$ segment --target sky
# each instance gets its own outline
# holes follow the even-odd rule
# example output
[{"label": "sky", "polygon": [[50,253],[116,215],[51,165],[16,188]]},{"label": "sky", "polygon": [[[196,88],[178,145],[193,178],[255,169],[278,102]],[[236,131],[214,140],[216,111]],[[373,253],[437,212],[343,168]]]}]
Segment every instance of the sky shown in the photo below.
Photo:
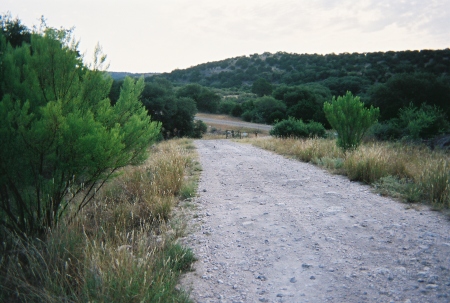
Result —
[{"label": "sky", "polygon": [[17,17],[29,28],[39,24],[41,15],[45,17],[48,26],[67,29],[74,27],[75,38],[80,41],[79,49],[84,55],[87,63],[92,61],[93,52],[98,42],[108,59],[109,70],[135,73],[170,72],[175,69],[183,69],[200,64],[246,55],[281,52],[304,54],[352,53],[450,48],[450,0],[264,0],[75,0],[1,0],[0,13],[10,12],[13,17]]}]

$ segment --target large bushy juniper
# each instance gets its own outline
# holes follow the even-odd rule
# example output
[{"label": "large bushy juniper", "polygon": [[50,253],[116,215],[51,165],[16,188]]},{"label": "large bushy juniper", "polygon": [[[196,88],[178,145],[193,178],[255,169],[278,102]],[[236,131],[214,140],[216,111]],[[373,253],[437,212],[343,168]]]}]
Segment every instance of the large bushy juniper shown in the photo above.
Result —
[{"label": "large bushy juniper", "polygon": [[97,190],[121,168],[127,165],[141,163],[146,157],[146,150],[150,143],[158,137],[159,125],[151,121],[139,98],[144,86],[143,79],[136,81],[126,78],[117,102],[113,107],[107,97],[113,81],[101,71],[105,58],[98,49],[93,66],[87,66],[79,55],[76,42],[72,39],[71,30],[49,28],[44,24],[39,31],[31,33],[30,43],[25,42],[13,46],[6,38],[2,30],[0,37],[0,84],[1,90],[0,101],[0,226],[2,233],[8,230],[21,235],[40,235],[57,224],[70,208],[75,214],[91,201]]}]

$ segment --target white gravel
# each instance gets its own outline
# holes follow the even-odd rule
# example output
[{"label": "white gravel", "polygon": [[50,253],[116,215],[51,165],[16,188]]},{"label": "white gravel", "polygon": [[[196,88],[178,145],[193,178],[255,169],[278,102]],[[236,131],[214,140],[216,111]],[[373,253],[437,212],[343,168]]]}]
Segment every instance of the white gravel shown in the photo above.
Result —
[{"label": "white gravel", "polygon": [[191,290],[191,298],[197,302],[450,302],[450,222],[445,216],[422,207],[412,207],[372,193],[370,187],[353,182],[342,176],[332,175],[312,165],[293,160],[247,145],[225,140],[195,141],[203,169],[199,185],[199,195],[194,201],[197,207],[189,225],[195,231],[184,238],[184,243],[193,249],[198,259],[194,266],[195,270],[184,276],[181,285],[184,289]]}]

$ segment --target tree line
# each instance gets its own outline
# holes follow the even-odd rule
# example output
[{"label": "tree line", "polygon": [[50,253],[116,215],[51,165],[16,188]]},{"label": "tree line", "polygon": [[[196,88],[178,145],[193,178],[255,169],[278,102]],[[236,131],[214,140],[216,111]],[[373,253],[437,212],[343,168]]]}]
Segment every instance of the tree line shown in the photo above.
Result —
[{"label": "tree line", "polygon": [[[371,133],[378,139],[386,140],[406,138],[415,140],[420,139],[428,139],[449,131],[450,102],[450,49],[436,50],[341,54],[317,55],[279,53],[273,54],[268,53],[232,58],[216,62],[210,62],[186,69],[160,75],[160,77],[170,80],[175,86],[198,85],[214,91],[222,97],[217,108],[217,112],[240,117],[247,121],[270,124],[291,118],[319,122],[327,128],[331,127],[324,114],[323,104],[334,97],[343,96],[349,91],[358,96],[367,107],[372,106],[379,108],[380,112],[378,125],[374,126]],[[208,112],[215,112],[211,107]]]},{"label": "tree line", "polygon": [[356,94],[365,93],[370,85],[386,82],[389,78],[396,74],[417,72],[433,74],[437,76],[450,74],[450,48],[441,50],[400,51],[357,53],[328,54],[324,55],[316,54],[299,54],[280,52],[274,54],[270,53],[256,54],[226,59],[221,61],[204,63],[184,70],[176,70],[162,75],[177,84],[198,83],[204,86],[220,88],[232,88],[249,89],[254,81],[259,78],[263,78],[274,84],[298,85],[306,83],[317,82],[326,86],[332,91],[333,95],[342,95],[346,93],[341,88],[344,84]]}]

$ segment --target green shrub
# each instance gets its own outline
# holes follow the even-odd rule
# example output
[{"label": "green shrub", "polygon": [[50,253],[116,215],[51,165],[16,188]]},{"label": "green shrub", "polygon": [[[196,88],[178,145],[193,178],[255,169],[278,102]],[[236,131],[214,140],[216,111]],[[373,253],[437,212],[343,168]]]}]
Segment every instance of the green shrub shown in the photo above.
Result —
[{"label": "green shrub", "polygon": [[336,99],[334,96],[330,102],[324,102],[324,112],[331,126],[337,131],[338,135],[337,145],[344,150],[355,149],[360,145],[362,138],[368,129],[376,122],[379,115],[379,109],[371,107],[366,109],[358,96],[354,97],[348,90],[345,96],[340,96]]},{"label": "green shrub", "polygon": [[394,140],[404,138],[408,140],[413,140],[428,139],[436,136],[449,130],[449,122],[447,121],[445,113],[438,107],[425,104],[418,108],[412,104],[399,110],[399,117],[390,120],[383,123],[376,124],[371,128],[371,132],[377,140]]},{"label": "green shrub", "polygon": [[201,120],[196,120],[194,123],[194,127],[191,136],[193,138],[202,138],[202,136],[207,130],[207,125]]},{"label": "green shrub", "polygon": [[72,220],[63,220],[58,226],[47,230],[45,239],[40,240],[34,237],[18,237],[17,234],[7,233],[8,239],[2,237],[3,242],[0,246],[0,302],[172,302],[191,302],[187,293],[177,287],[181,273],[190,269],[191,265],[195,258],[191,250],[176,243],[179,235],[183,232],[183,226],[178,226],[175,222],[176,215],[171,217],[170,226],[166,220],[185,182],[191,184],[195,193],[195,181],[185,175],[191,170],[200,170],[198,162],[192,160],[192,140],[182,139],[178,140],[168,140],[152,147],[152,155],[143,166],[124,168],[119,176],[106,184],[96,193],[95,201],[82,210],[82,214]]},{"label": "green shrub", "polygon": [[289,118],[288,120],[283,120],[275,124],[273,128],[270,131],[270,135],[277,137],[283,138],[294,137],[299,138],[308,136],[307,130],[305,125],[302,120],[297,120],[293,118]]},{"label": "green shrub", "polygon": [[8,77],[0,76],[0,88],[9,94],[0,95],[0,136],[1,140],[0,157],[0,206],[0,226],[22,235],[43,237],[46,231],[56,226],[68,213],[71,208],[79,212],[92,201],[97,191],[114,176],[117,170],[130,164],[140,164],[146,159],[148,146],[159,138],[160,126],[157,122],[152,122],[139,98],[144,86],[144,78],[136,81],[129,77],[125,78],[118,100],[113,107],[107,98],[112,82],[99,68],[105,59],[96,49],[95,67],[92,71],[82,61],[70,31],[45,28],[42,33],[32,33],[31,45],[24,44],[16,48],[6,48],[0,57],[1,70],[8,71]]},{"label": "green shrub", "polygon": [[321,123],[315,122],[305,123],[300,119],[298,120],[294,118],[290,117],[289,119],[280,121],[281,122],[276,123],[270,132],[272,136],[283,138],[293,137],[297,138],[318,137],[325,137],[325,129]]},{"label": "green shrub", "polygon": [[309,138],[310,137],[325,137],[326,131],[324,127],[321,123],[312,121],[306,124]]},{"label": "green shrub", "polygon": [[443,111],[439,108],[435,106],[430,106],[426,104],[422,104],[420,108],[415,107],[414,105],[410,104],[411,105],[400,110],[398,123],[400,128],[403,128],[404,136],[412,140],[425,139],[433,137],[449,129],[449,124]]}]

